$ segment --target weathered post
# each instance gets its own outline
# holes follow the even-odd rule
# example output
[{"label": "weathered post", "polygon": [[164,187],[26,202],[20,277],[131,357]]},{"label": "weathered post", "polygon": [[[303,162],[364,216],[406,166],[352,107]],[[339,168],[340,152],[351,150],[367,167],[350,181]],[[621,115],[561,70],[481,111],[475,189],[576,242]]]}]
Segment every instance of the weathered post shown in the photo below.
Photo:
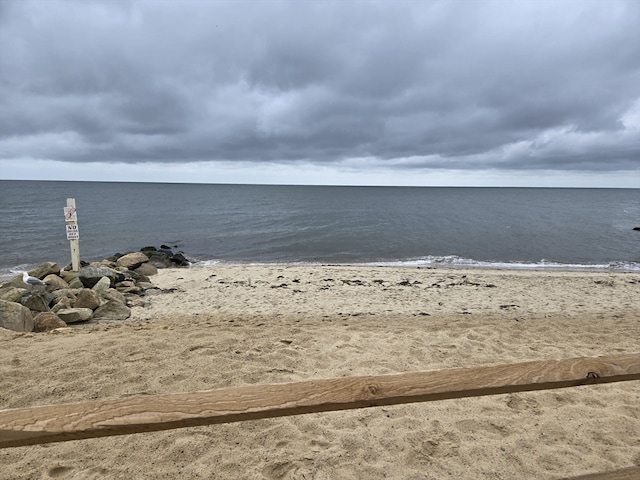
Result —
[{"label": "weathered post", "polygon": [[71,255],[72,261],[72,271],[78,271],[80,267],[79,233],[77,221],[77,216],[75,198],[67,198],[67,205],[64,210],[66,225],[66,230],[67,238],[70,242]]}]

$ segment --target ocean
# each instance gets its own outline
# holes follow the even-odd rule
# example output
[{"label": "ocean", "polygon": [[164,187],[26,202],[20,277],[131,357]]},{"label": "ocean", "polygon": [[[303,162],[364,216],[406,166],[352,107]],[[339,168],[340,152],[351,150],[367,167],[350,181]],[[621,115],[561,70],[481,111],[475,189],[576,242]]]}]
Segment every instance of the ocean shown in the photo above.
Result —
[{"label": "ocean", "polygon": [[304,186],[72,182],[43,181],[0,181],[0,279],[47,261],[56,261],[62,268],[71,262],[63,211],[68,197],[76,200],[82,260],[91,261],[149,246],[169,245],[197,264],[250,263],[356,264],[556,269],[591,269],[640,272],[640,232],[632,229],[640,226],[640,189],[475,188]]}]

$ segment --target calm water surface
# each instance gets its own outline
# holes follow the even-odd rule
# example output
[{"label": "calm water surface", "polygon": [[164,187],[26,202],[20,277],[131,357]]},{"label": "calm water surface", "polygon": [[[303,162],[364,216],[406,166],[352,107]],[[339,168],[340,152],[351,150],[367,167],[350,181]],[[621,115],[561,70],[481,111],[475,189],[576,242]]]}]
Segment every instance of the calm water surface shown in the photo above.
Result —
[{"label": "calm water surface", "polygon": [[63,209],[69,196],[76,199],[82,259],[89,261],[151,245],[168,244],[197,262],[270,263],[362,263],[420,265],[448,265],[553,268],[598,268],[640,271],[640,232],[632,230],[640,224],[640,189],[572,189],[280,186],[65,182],[0,181],[0,275],[53,260],[64,266],[70,262],[69,243],[66,239]]}]

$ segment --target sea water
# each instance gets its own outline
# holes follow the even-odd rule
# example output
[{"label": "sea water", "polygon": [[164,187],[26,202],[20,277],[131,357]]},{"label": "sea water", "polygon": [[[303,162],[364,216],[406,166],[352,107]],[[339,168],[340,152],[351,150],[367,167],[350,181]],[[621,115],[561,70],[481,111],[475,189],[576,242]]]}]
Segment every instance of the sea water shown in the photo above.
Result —
[{"label": "sea water", "polygon": [[70,263],[69,242],[66,238],[63,209],[68,197],[76,200],[82,260],[90,261],[148,246],[168,245],[196,263],[305,263],[466,266],[512,268],[578,268],[640,271],[640,231],[632,230],[640,225],[640,189],[585,189],[302,186],[22,181],[0,181],[0,278],[51,260],[64,266]]}]

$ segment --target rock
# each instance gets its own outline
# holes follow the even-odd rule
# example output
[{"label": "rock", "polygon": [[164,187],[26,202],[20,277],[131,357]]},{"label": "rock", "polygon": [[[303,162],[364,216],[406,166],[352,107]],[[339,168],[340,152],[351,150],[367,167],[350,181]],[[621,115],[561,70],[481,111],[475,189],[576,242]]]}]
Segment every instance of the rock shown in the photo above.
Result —
[{"label": "rock", "polygon": [[124,320],[130,317],[131,313],[130,309],[122,303],[116,300],[109,300],[102,305],[93,313],[93,318],[97,320]]},{"label": "rock", "polygon": [[[125,277],[126,277],[126,280],[132,280],[136,282],[150,282],[150,281],[149,277],[145,276],[146,275],[141,274],[134,270],[127,270]],[[145,265],[147,264],[142,264]]]},{"label": "rock", "polygon": [[67,324],[79,322],[86,321],[92,318],[93,310],[86,308],[71,308],[67,309],[62,309],[57,312],[58,317]]},{"label": "rock", "polygon": [[26,286],[24,282],[23,283],[23,278],[22,274],[13,277],[9,280],[4,283],[0,289],[0,291],[3,290],[10,288],[26,288]]},{"label": "rock", "polygon": [[[68,283],[69,287],[74,288],[79,288],[77,289],[85,288],[83,284],[78,275],[79,272],[62,270],[61,277]],[[91,265],[86,265],[89,266]]]},{"label": "rock", "polygon": [[171,266],[170,259],[169,261],[170,256],[162,252],[147,252],[147,257],[148,255],[149,260],[148,264],[154,265],[158,268],[165,268]]},{"label": "rock", "polygon": [[127,305],[130,307],[143,307],[147,305],[147,303],[143,298],[133,295],[128,299]]},{"label": "rock", "polygon": [[145,296],[148,296],[159,295],[165,292],[158,288],[150,288],[146,290],[145,291]]},{"label": "rock", "polygon": [[126,300],[125,295],[121,293],[114,289],[109,289],[101,295],[102,299],[106,301],[113,300],[117,301],[123,304],[126,304]]},{"label": "rock", "polygon": [[111,286],[111,281],[106,277],[102,277],[92,288],[92,290],[96,291],[99,295],[101,295],[108,290]]},{"label": "rock", "polygon": [[69,284],[62,278],[55,274],[48,274],[43,280],[47,285],[46,290],[50,292],[58,290],[63,289],[69,288]]},{"label": "rock", "polygon": [[158,270],[156,266],[152,264],[147,262],[148,263],[144,263],[134,270],[137,274],[147,277],[150,276],[157,274]]},{"label": "rock", "polygon": [[69,282],[68,283],[71,288],[78,289],[84,288],[84,285],[81,280],[77,277],[75,277]]},{"label": "rock", "polygon": [[46,312],[50,311],[49,305],[54,300],[53,294],[42,291],[40,292],[31,292],[27,295],[23,296],[20,301],[21,304],[26,307],[33,311],[42,312]]},{"label": "rock", "polygon": [[100,267],[88,266],[81,268],[78,272],[78,276],[84,287],[91,288],[97,283],[99,282],[102,277],[106,277],[110,279],[113,286],[119,274],[120,273],[107,267]]},{"label": "rock", "polygon": [[76,293],[80,290],[70,289],[65,289],[59,290],[52,292],[53,299],[50,303],[50,305],[56,305],[62,301],[66,301],[67,305],[69,306],[75,303]]},{"label": "rock", "polygon": [[171,249],[172,248],[168,246],[163,244],[162,246],[161,244],[159,251],[164,253],[168,255],[169,257],[173,255],[173,253]]},{"label": "rock", "polygon": [[91,262],[90,266],[99,267],[106,267],[114,269],[118,266],[116,262],[109,259],[102,259],[104,260],[93,262]]},{"label": "rock", "polygon": [[72,271],[62,270],[59,275],[64,280],[68,283],[70,283],[73,279],[78,277],[78,272],[74,271]]},{"label": "rock", "polygon": [[28,291],[26,289],[13,287],[9,286],[11,287],[4,288],[0,290],[0,299],[7,301],[20,303],[20,300],[23,294]]},{"label": "rock", "polygon": [[75,308],[88,308],[94,310],[100,306],[100,300],[99,295],[95,290],[85,288],[80,291],[76,297],[74,305]]},{"label": "rock", "polygon": [[116,260],[116,264],[119,266],[125,267],[132,270],[138,267],[144,263],[149,261],[149,259],[144,253],[140,252],[135,252],[124,255]]},{"label": "rock", "polygon": [[[48,262],[43,264],[36,268],[29,271],[29,275],[37,278],[42,279],[48,275],[56,275],[60,272],[60,268],[57,263],[52,262]],[[24,288],[25,286],[23,281],[22,274],[20,274],[13,277],[8,281],[3,284],[2,289],[8,286],[12,286],[18,288]]]},{"label": "rock", "polygon": [[42,279],[48,275],[53,274],[57,274],[61,272],[60,268],[58,264],[53,262],[48,262],[39,266],[34,269],[29,271],[29,275]]},{"label": "rock", "polygon": [[62,328],[57,328],[50,331],[50,333],[59,334],[73,333],[74,329],[71,327],[66,327]]},{"label": "rock", "polygon": [[56,313],[58,313],[60,310],[69,309],[73,308],[73,304],[74,300],[68,297],[63,297],[58,301],[57,301],[51,309],[51,312]]},{"label": "rock", "polygon": [[46,332],[58,328],[62,328],[67,327],[67,324],[58,317],[55,313],[47,312],[40,313],[33,318],[34,325],[33,332]]},{"label": "rock", "polygon": [[33,318],[30,310],[19,303],[4,301],[6,300],[0,300],[0,327],[15,331],[24,332],[29,332],[33,331],[34,325]]},{"label": "rock", "polygon": [[105,260],[115,263],[119,258],[123,256],[123,254],[121,253],[115,253],[115,254],[111,256],[106,258]]},{"label": "rock", "polygon": [[170,259],[171,263],[177,266],[188,266],[191,264],[190,263],[181,253],[177,253],[170,257]]},{"label": "rock", "polygon": [[137,295],[141,293],[141,289],[132,281],[125,281],[118,283],[116,286],[116,290],[124,294],[131,293],[135,294]]}]

